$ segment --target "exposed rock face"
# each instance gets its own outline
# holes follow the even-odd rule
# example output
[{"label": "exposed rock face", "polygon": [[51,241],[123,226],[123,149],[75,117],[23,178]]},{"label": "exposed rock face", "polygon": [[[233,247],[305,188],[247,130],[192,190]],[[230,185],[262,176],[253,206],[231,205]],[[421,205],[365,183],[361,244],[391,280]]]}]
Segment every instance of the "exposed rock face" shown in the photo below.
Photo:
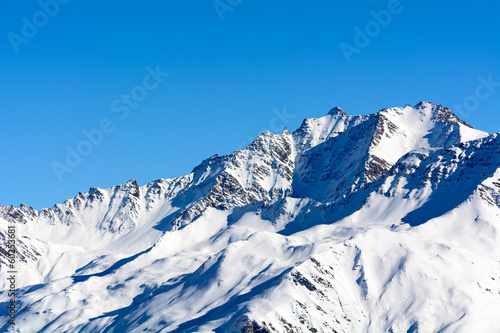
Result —
[{"label": "exposed rock face", "polygon": [[[127,331],[309,332],[412,331],[470,330],[499,331],[498,323],[485,321],[500,305],[500,135],[474,130],[444,106],[421,101],[414,107],[390,108],[368,115],[350,116],[337,106],[323,117],[305,120],[293,134],[285,128],[282,134],[263,133],[244,149],[222,156],[214,155],[195,167],[189,175],[172,179],[158,179],[140,187],[135,180],[107,189],[93,188],[62,203],[37,211],[28,206],[0,206],[0,245],[7,242],[6,226],[15,225],[18,233],[17,246],[19,263],[24,273],[19,279],[20,331],[122,332]],[[7,246],[0,246],[0,265],[7,264]],[[0,293],[0,302],[7,302],[6,293]]]},{"label": "exposed rock face", "polygon": [[[421,102],[414,107],[384,109],[375,114],[364,116],[349,116],[337,107],[331,110],[326,117],[315,119],[307,119],[294,134],[297,149],[295,189],[304,196],[308,196],[322,202],[328,201],[335,202],[360,189],[364,188],[367,184],[382,178],[402,156],[412,150],[423,147],[438,148],[458,144],[463,141],[460,131],[460,125],[470,127],[443,106],[425,102]],[[474,138],[484,137],[486,134],[476,130]]]},{"label": "exposed rock face", "polygon": [[190,204],[178,216],[173,223],[176,228],[181,227],[197,218],[208,207],[220,209],[227,209],[238,206],[242,206],[259,201],[273,201],[291,194],[291,185],[293,177],[294,161],[292,136],[289,132],[281,135],[275,135],[265,132],[246,148],[225,156],[214,156],[204,161],[193,170],[193,186],[186,188],[182,195],[186,197],[195,197],[201,193],[205,194]]},{"label": "exposed rock face", "polygon": [[[185,207],[172,222],[172,228],[182,227],[195,219],[208,207],[225,210],[259,201],[271,201],[288,196],[309,197],[321,202],[336,202],[364,187],[368,184],[385,176],[397,160],[406,153],[423,144],[431,148],[447,147],[461,142],[460,125],[471,127],[461,120],[446,107],[426,102],[420,102],[414,107],[384,109],[375,114],[364,116],[349,116],[340,108],[334,107],[322,118],[304,120],[303,124],[292,135],[286,128],[281,136],[265,132],[244,149],[224,156],[215,155],[204,161],[187,176],[171,180],[160,179],[148,184],[143,193],[135,180],[106,190],[93,188],[49,209],[43,209],[38,212],[24,204],[20,208],[0,206],[0,216],[6,220],[24,223],[40,219],[56,224],[86,223],[80,213],[92,209],[99,212],[92,222],[99,221],[100,228],[114,232],[121,232],[135,228],[143,208],[147,211],[158,201],[176,197]],[[413,125],[422,127],[419,133],[411,135],[405,132],[409,121],[419,121]],[[483,132],[476,131],[476,136],[481,137]],[[396,141],[397,150],[393,147]]]}]

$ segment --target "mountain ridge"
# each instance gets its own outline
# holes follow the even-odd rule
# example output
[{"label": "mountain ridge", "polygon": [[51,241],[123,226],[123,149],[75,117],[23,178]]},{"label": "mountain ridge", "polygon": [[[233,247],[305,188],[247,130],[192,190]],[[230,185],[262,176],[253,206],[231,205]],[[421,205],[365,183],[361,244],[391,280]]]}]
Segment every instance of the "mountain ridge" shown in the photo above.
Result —
[{"label": "mountain ridge", "polygon": [[[81,332],[133,330],[164,331],[214,330],[218,332],[393,331],[470,329],[472,324],[485,329],[500,329],[496,321],[479,321],[481,311],[491,313],[500,303],[500,248],[500,187],[500,135],[475,130],[444,106],[422,101],[413,107],[388,108],[369,115],[351,116],[335,106],[324,117],[307,119],[291,134],[286,128],[281,135],[264,132],[245,148],[222,156],[214,155],[201,162],[189,175],[168,179],[158,179],[140,187],[135,180],[106,189],[95,188],[39,212],[28,206],[0,206],[0,227],[15,222],[19,233],[19,258],[26,273],[20,279],[23,328],[32,330]],[[450,273],[439,259],[459,275],[447,285],[444,281]],[[6,241],[5,233],[0,229],[0,242]],[[433,305],[426,304],[426,297],[432,298]],[[429,311],[443,315],[429,317]],[[0,252],[1,266],[6,253]],[[0,302],[6,297],[2,291]]]},{"label": "mountain ridge", "polygon": [[[440,116],[443,122],[452,123],[459,123],[471,128],[471,126],[452,113],[451,110],[441,105],[423,101],[421,101],[415,105],[414,109],[418,110],[430,105],[438,111],[435,117]],[[387,119],[382,114],[397,109],[405,109],[403,108],[388,108],[382,109],[376,113],[365,116],[349,116],[339,107],[333,107],[324,117],[318,118],[305,119],[303,124],[298,129],[292,133],[285,129],[287,133],[292,135],[301,130],[307,120],[314,120],[323,118],[327,116],[354,117],[366,118],[368,116],[380,117],[378,119]],[[1,213],[5,214],[4,217],[8,219],[10,217],[15,219],[19,214],[24,215],[23,212],[29,216],[34,215],[27,212],[38,212],[29,205],[21,204],[20,207],[8,206],[0,205],[2,209]],[[195,173],[196,170],[203,167],[206,162],[215,159],[231,155],[235,153],[231,153],[223,156],[220,156],[216,154],[206,159],[192,170],[191,174]],[[112,188],[119,186],[129,186],[129,183],[136,187],[137,197],[139,194],[139,187],[134,179],[130,179],[126,184],[113,186]],[[94,196],[93,192],[97,193],[104,189],[98,188],[90,187],[88,194],[92,197]],[[380,128],[385,120],[378,120],[376,131],[382,131]],[[83,194],[80,191],[75,197],[67,199],[65,202],[72,199],[81,199]],[[161,178],[150,182],[160,182],[169,181],[172,179],[165,179]],[[261,136],[257,137],[256,140],[266,135],[270,135],[273,136],[273,134],[264,132]],[[188,176],[180,176],[173,179],[180,179]],[[38,211],[45,211],[51,208],[43,208]],[[60,204],[56,204],[52,208],[62,205]],[[248,146],[255,145],[255,141]],[[7,213],[5,207],[9,207]],[[376,133],[373,135],[380,135],[380,133]],[[16,209],[20,210],[14,212]]]}]

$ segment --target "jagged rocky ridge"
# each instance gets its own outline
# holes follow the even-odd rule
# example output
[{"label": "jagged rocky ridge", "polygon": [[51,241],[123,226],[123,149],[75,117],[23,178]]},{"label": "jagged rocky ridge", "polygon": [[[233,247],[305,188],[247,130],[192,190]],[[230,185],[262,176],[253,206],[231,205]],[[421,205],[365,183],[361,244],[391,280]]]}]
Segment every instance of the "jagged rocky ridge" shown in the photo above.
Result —
[{"label": "jagged rocky ridge", "polygon": [[[198,330],[279,332],[430,331],[464,329],[472,327],[500,328],[496,320],[478,320],[486,303],[492,309],[500,303],[498,227],[500,222],[500,137],[473,129],[442,106],[422,101],[414,107],[390,108],[365,116],[350,116],[337,107],[321,118],[305,120],[297,131],[274,135],[266,131],[245,149],[205,160],[188,175],[174,179],[160,179],[141,187],[134,181],[107,189],[93,188],[49,209],[36,210],[24,205],[18,208],[0,206],[0,241],[5,241],[4,224],[16,223],[21,234],[19,256],[28,273],[21,279],[23,313],[19,327],[37,331],[121,332],[125,330],[172,331],[194,331]],[[463,272],[472,262],[481,268]],[[461,278],[443,278],[459,272]],[[432,296],[434,306],[424,303]]]}]

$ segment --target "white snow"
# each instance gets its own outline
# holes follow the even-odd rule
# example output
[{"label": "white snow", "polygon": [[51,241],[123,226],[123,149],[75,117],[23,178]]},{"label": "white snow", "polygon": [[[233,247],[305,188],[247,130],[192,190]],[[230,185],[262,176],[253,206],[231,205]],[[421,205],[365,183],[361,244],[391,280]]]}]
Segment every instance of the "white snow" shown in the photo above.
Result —
[{"label": "white snow", "polygon": [[[272,332],[500,332],[497,313],[500,306],[500,137],[475,130],[455,120],[441,121],[436,104],[420,103],[417,107],[391,108],[369,116],[349,116],[335,109],[325,117],[307,120],[293,135],[265,133],[245,149],[226,156],[215,156],[205,161],[188,176],[155,181],[137,188],[134,181],[107,189],[93,189],[33,217],[19,208],[16,225],[26,262],[19,262],[18,286],[20,306],[15,325],[20,332],[239,332],[249,325]],[[364,166],[368,155],[383,159],[391,166],[380,178],[367,181],[351,170]],[[8,301],[5,263],[0,264],[0,304]],[[2,238],[9,222],[8,207],[0,207],[0,229]],[[200,215],[174,226],[177,217],[190,209]],[[384,117],[381,140],[373,138],[375,126]],[[7,316],[0,317],[0,328],[7,330]]]}]

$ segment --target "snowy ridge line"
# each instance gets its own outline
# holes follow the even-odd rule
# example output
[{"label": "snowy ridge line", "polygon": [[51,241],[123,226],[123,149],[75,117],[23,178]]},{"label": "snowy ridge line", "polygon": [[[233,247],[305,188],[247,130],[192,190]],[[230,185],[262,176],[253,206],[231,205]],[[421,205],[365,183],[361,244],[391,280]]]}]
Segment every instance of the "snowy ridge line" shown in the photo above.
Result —
[{"label": "snowy ridge line", "polygon": [[[59,332],[411,332],[500,331],[495,309],[500,308],[500,135],[481,132],[462,121],[446,107],[422,101],[413,107],[389,108],[368,115],[352,116],[335,107],[323,117],[305,120],[296,132],[263,133],[245,148],[223,156],[214,155],[195,167],[189,175],[172,179],[158,179],[140,187],[135,180],[107,189],[93,188],[51,208],[36,210],[28,206],[0,206],[0,244],[5,243],[5,226],[13,222],[17,225],[19,257],[17,328],[22,331]],[[4,255],[0,250],[0,286],[5,290]],[[1,316],[0,330],[8,329],[7,316]],[[8,301],[6,291],[1,292],[0,303]]]}]

